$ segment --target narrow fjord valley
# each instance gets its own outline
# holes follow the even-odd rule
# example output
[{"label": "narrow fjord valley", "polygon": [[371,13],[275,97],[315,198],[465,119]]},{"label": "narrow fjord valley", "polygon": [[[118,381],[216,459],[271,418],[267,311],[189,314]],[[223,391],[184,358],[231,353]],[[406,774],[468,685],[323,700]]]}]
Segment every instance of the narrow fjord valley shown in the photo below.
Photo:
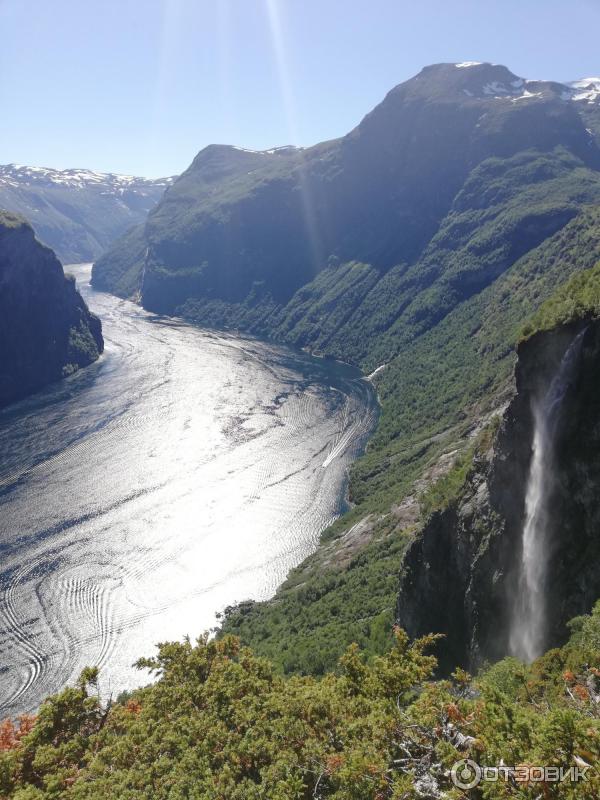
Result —
[{"label": "narrow fjord valley", "polygon": [[158,201],[167,186],[172,182],[172,178],[153,180],[124,175],[101,173],[83,169],[56,170],[47,168],[9,164],[0,166],[0,207],[24,215],[33,226],[39,239],[54,250],[59,258],[66,264],[90,261],[98,256],[120,235],[134,225],[143,221],[147,213]]},{"label": "narrow fjord valley", "polygon": [[[103,319],[108,351],[96,372],[77,374],[80,385],[56,384],[33,411],[49,430],[58,403],[69,419],[35,465],[20,462],[19,443],[40,454],[39,435],[27,438],[31,406],[8,407],[0,436],[7,453],[0,496],[11,523],[2,526],[3,696],[8,715],[34,711],[47,693],[57,692],[36,713],[0,726],[0,795],[21,800],[61,797],[384,800],[527,797],[596,798],[600,790],[600,570],[598,566],[600,400],[600,78],[562,83],[523,79],[502,66],[466,61],[431,65],[397,87],[346,136],[316,145],[255,151],[221,144],[205,147],[137,225],[111,227],[83,295]],[[18,376],[9,402],[96,360],[102,351],[100,327],[69,279],[64,279],[70,301],[66,345],[52,365],[43,347],[57,348],[55,333],[42,328],[32,347],[11,323],[1,337],[40,380]],[[61,267],[24,222],[9,213],[2,217],[0,267],[35,296],[35,276],[24,273],[31,255]],[[483,786],[456,769],[468,759],[467,767],[541,764],[582,771],[585,779],[542,782],[510,773]],[[7,314],[55,318],[59,301],[44,289],[45,310],[20,310],[1,284]],[[136,657],[148,656],[160,636],[158,656],[141,660],[137,679],[128,668]],[[91,250],[62,250],[80,260],[97,256],[100,235]],[[94,462],[83,481],[76,466],[89,451]],[[193,644],[180,638],[215,624],[219,626]],[[29,498],[34,490],[42,499],[32,524]],[[54,214],[41,209],[37,224],[51,226]],[[107,701],[107,688],[128,691]]]}]

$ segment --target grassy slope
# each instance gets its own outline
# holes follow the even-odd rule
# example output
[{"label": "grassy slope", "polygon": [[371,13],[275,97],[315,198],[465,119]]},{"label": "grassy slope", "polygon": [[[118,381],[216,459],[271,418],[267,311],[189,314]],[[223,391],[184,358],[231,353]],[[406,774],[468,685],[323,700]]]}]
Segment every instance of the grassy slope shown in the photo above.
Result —
[{"label": "grassy slope", "polygon": [[382,485],[380,480],[393,481],[393,476],[381,476],[374,462],[383,453],[388,459],[420,439],[436,435],[471,418],[473,409],[489,409],[502,398],[511,379],[514,360],[514,345],[524,323],[546,298],[575,272],[593,266],[600,255],[600,207],[585,210],[549,239],[517,261],[505,274],[479,294],[459,306],[433,329],[422,336],[406,351],[397,356],[383,373],[379,389],[382,405],[381,421],[369,451],[355,472],[352,487],[355,497],[375,493]]},{"label": "grassy slope", "polygon": [[115,250],[102,269],[98,271],[96,264],[104,264],[104,257],[98,258],[94,265],[94,287],[100,290],[110,291],[118,296],[129,298],[135,296],[139,291],[139,287],[143,270],[143,263],[146,244],[144,237],[144,225],[140,224],[131,228],[122,235],[119,241],[127,247],[126,251]]},{"label": "grassy slope", "polygon": [[[279,319],[269,321],[276,336],[299,345],[326,350],[344,359],[358,362],[369,371],[388,360],[415,338],[435,325],[457,305],[485,288],[523,255],[562,227],[585,204],[600,202],[600,177],[578,159],[559,148],[549,153],[525,152],[508,159],[489,158],[472,171],[433,238],[414,264],[395,266],[373,286],[357,292],[356,282],[350,282],[344,265],[329,270],[329,281],[322,275],[300,290],[287,305]],[[336,281],[336,306],[322,309],[316,326],[312,315],[323,293]],[[340,313],[340,306],[346,313],[332,334],[327,313]]]},{"label": "grassy slope", "polygon": [[574,275],[558,289],[556,293],[543,304],[524,329],[523,334],[526,339],[539,331],[548,330],[568,323],[593,317],[597,318],[600,314],[600,262],[594,267]]},{"label": "grassy slope", "polygon": [[[402,554],[420,516],[413,509],[424,486],[414,482],[435,465],[442,453],[462,447],[477,419],[484,419],[506,399],[511,389],[515,342],[526,320],[557,287],[577,271],[593,266],[600,257],[600,208],[586,207],[561,230],[517,261],[504,275],[478,294],[469,298],[388,365],[377,382],[383,408],[379,427],[364,457],[353,467],[350,488],[356,507],[326,532],[320,550],[292,573],[271,602],[245,605],[229,614],[223,626],[226,632],[235,632],[284,671],[317,672],[332,668],[349,641],[358,641],[369,654],[383,652],[390,643],[390,632]],[[361,532],[353,546],[352,524]]]}]

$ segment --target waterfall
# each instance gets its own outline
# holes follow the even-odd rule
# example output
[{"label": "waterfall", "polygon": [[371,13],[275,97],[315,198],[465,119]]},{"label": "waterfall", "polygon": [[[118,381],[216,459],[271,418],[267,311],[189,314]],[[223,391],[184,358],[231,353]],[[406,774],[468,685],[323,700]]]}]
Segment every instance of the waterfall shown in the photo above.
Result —
[{"label": "waterfall", "polygon": [[575,376],[585,328],[574,339],[566,351],[548,390],[542,400],[533,406],[534,431],[532,453],[526,490],[525,505],[525,516],[522,535],[522,556],[517,593],[513,606],[513,617],[509,643],[511,654],[524,661],[529,663],[544,652],[547,634],[546,583],[551,547],[551,528],[549,516],[548,501],[553,481],[554,469],[553,463],[555,436],[560,417],[562,401]]}]

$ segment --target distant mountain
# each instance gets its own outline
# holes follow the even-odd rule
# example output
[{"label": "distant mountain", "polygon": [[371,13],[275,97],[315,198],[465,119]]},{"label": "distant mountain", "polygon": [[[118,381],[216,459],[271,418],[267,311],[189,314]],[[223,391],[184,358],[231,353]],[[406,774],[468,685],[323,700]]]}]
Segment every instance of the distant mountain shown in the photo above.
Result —
[{"label": "distant mountain", "polygon": [[[301,150],[290,149],[255,152],[215,144],[202,151],[149,215],[146,225],[115,245],[94,267],[95,285],[129,294],[135,283],[147,309],[188,314],[201,322],[236,326],[322,347],[322,328],[305,317],[313,311],[323,318],[315,303],[320,287],[305,290],[320,272],[354,262],[364,265],[358,287],[355,274],[348,312],[356,312],[392,268],[404,268],[427,256],[448,215],[465,211],[463,190],[472,191],[477,169],[501,171],[488,160],[535,152],[550,159],[546,171],[600,168],[600,82],[590,78],[570,85],[521,79],[502,66],[466,63],[428,66],[419,75],[394,89],[348,136]],[[571,194],[531,223],[524,220],[530,232],[527,244],[532,246],[567,222]],[[426,265],[427,279],[411,278],[411,296],[436,281]],[[505,160],[513,185],[529,183],[531,166],[521,165],[522,182]],[[499,198],[489,194],[472,207],[495,204]],[[328,341],[342,320],[327,325]],[[389,311],[390,322],[401,312],[398,305]],[[125,273],[136,278],[118,286]]]},{"label": "distant mountain", "polygon": [[172,178],[156,180],[74,169],[59,170],[10,164],[0,167],[0,207],[24,215],[29,219],[41,241],[53,248],[64,264],[93,260],[127,229],[145,219],[146,214],[158,201],[167,186],[172,182]]},{"label": "distant mountain", "polygon": [[76,288],[74,279],[65,276],[62,266],[52,251],[37,241],[30,225],[22,218],[0,210],[0,407],[25,396],[50,382],[69,375],[97,359],[103,350],[103,341],[100,320],[90,312]]}]

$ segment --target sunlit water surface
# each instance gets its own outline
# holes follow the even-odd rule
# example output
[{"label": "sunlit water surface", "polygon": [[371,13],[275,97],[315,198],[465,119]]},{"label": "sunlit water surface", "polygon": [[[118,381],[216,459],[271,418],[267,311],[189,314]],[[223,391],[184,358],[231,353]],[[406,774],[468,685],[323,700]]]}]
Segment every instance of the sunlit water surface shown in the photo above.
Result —
[{"label": "sunlit water surface", "polygon": [[363,448],[376,420],[376,402],[371,385],[350,367],[245,337],[196,329],[172,320],[154,317],[133,304],[89,288],[89,264],[70,268],[90,306],[103,320],[106,350],[99,363],[0,413],[0,717],[35,708],[43,697],[75,679],[84,665],[100,666],[103,692],[114,694],[148,679],[131,667],[136,658],[153,653],[155,643],[189,634],[194,637],[215,624],[215,613],[234,601],[271,596],[288,571],[316,547],[319,533],[343,511],[348,464]]}]

